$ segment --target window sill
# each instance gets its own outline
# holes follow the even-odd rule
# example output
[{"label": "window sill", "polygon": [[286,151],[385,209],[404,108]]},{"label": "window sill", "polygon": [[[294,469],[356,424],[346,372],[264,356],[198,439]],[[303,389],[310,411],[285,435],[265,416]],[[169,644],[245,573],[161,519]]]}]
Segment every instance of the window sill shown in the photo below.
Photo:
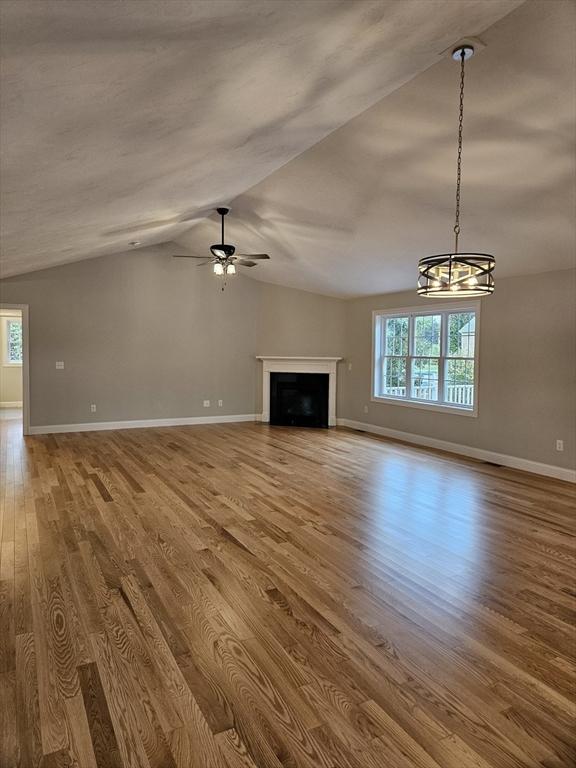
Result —
[{"label": "window sill", "polygon": [[21,368],[22,366],[22,362],[2,362],[2,367],[14,368],[16,367]]},{"label": "window sill", "polygon": [[477,406],[469,409],[460,407],[455,407],[443,404],[438,404],[424,401],[420,401],[373,395],[371,399],[373,402],[390,405],[400,405],[400,406],[439,412],[468,417],[478,417]]}]

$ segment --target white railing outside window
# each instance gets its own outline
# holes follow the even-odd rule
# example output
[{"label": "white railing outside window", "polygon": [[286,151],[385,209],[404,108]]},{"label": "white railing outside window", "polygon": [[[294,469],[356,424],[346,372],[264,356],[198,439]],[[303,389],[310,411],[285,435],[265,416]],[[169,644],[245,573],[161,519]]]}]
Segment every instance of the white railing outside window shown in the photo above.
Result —
[{"label": "white railing outside window", "polygon": [[[473,401],[474,385],[446,385],[446,398],[447,402],[467,406],[473,406]],[[415,396],[420,399],[433,401],[438,399],[438,391],[437,387],[420,387],[416,389]],[[387,387],[384,394],[391,397],[400,397],[405,398],[407,391],[406,387]]]}]

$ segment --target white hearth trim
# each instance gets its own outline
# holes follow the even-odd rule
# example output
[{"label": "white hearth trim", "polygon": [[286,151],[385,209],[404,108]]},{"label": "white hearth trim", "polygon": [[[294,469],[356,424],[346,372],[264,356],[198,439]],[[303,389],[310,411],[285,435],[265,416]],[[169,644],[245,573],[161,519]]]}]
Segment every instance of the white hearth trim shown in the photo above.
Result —
[{"label": "white hearth trim", "polygon": [[324,373],[329,375],[329,389],[328,420],[329,426],[336,426],[336,378],[337,364],[341,357],[311,356],[271,356],[257,355],[257,359],[262,361],[263,365],[262,406],[262,421],[267,423],[270,419],[270,372],[315,373]]}]

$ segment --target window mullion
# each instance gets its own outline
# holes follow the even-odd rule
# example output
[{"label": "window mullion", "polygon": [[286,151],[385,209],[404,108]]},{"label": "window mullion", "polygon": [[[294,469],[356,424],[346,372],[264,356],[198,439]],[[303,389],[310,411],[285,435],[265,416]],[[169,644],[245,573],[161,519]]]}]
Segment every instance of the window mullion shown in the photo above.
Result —
[{"label": "window mullion", "polygon": [[412,313],[409,317],[408,340],[408,353],[406,365],[406,399],[412,399],[412,363],[414,352],[414,329],[415,317]]},{"label": "window mullion", "polygon": [[446,402],[445,391],[445,381],[447,353],[448,351],[448,314],[444,312],[440,313],[441,321],[440,346],[440,357],[438,367],[438,375],[439,379],[438,384],[438,402],[443,404]]},{"label": "window mullion", "polygon": [[379,324],[379,365],[378,369],[379,375],[378,389],[380,394],[385,391],[386,361],[385,351],[386,353],[386,319],[380,315]]},{"label": "window mullion", "polygon": [[381,316],[379,323],[379,380],[378,384],[380,393],[385,390],[386,364],[386,319]]}]

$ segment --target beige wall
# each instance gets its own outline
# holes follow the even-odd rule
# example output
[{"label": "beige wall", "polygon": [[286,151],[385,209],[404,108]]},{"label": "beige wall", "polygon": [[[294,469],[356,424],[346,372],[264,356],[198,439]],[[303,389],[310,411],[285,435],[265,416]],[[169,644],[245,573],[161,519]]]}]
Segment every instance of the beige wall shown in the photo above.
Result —
[{"label": "beige wall", "polygon": [[[259,325],[257,341],[257,354],[266,355],[283,355],[332,356],[345,357],[345,321],[346,301],[299,290],[261,283]],[[344,365],[340,363],[337,369],[337,411],[344,407]],[[256,381],[258,412],[261,410],[262,371],[260,362]]]},{"label": "beige wall", "polygon": [[[353,371],[346,370],[344,406],[339,416],[358,421],[563,467],[574,468],[576,464],[576,270],[566,270],[522,277],[497,279],[495,294],[482,300],[480,338],[479,384],[479,412],[477,418],[436,412],[407,407],[371,402],[371,360],[372,310],[424,305],[427,300],[418,298],[414,291],[368,297],[348,302],[346,347]],[[555,450],[555,439],[564,439],[564,453]]]},{"label": "beige wall", "polygon": [[[10,278],[0,284],[1,302],[30,304],[31,425],[38,426],[110,421],[260,413],[260,371],[255,356],[262,353],[340,355],[344,341],[344,301],[258,282],[239,275],[230,280],[224,293],[208,268],[197,268],[193,262],[170,259],[171,247],[147,249],[80,262]],[[65,370],[55,370],[55,361],[64,361]],[[204,399],[211,399],[211,408],[203,408]],[[90,412],[91,402],[98,406],[95,415]],[[218,399],[223,399],[223,408],[216,407]]]},{"label": "beige wall", "polygon": [[[261,368],[254,355],[333,355],[347,358],[339,367],[338,417],[564,467],[574,467],[576,460],[575,270],[497,280],[495,295],[483,300],[480,335],[479,416],[475,418],[370,402],[372,310],[423,303],[413,291],[346,301],[254,281],[241,276],[231,279],[224,294],[208,269],[170,258],[168,248],[150,249],[75,263],[4,280],[0,285],[0,301],[30,305],[31,424],[40,426],[105,421],[260,413]],[[564,439],[565,452],[555,451],[555,439]],[[63,371],[54,369],[60,359],[66,364]],[[97,414],[90,413],[90,403],[97,403]],[[202,400],[211,399],[211,408],[203,408]]]},{"label": "beige wall", "polygon": [[0,406],[5,403],[22,403],[22,366],[17,366],[4,364],[4,356],[7,345],[7,325],[6,321],[8,317],[15,317],[20,318],[20,313],[5,313],[0,310]]}]

